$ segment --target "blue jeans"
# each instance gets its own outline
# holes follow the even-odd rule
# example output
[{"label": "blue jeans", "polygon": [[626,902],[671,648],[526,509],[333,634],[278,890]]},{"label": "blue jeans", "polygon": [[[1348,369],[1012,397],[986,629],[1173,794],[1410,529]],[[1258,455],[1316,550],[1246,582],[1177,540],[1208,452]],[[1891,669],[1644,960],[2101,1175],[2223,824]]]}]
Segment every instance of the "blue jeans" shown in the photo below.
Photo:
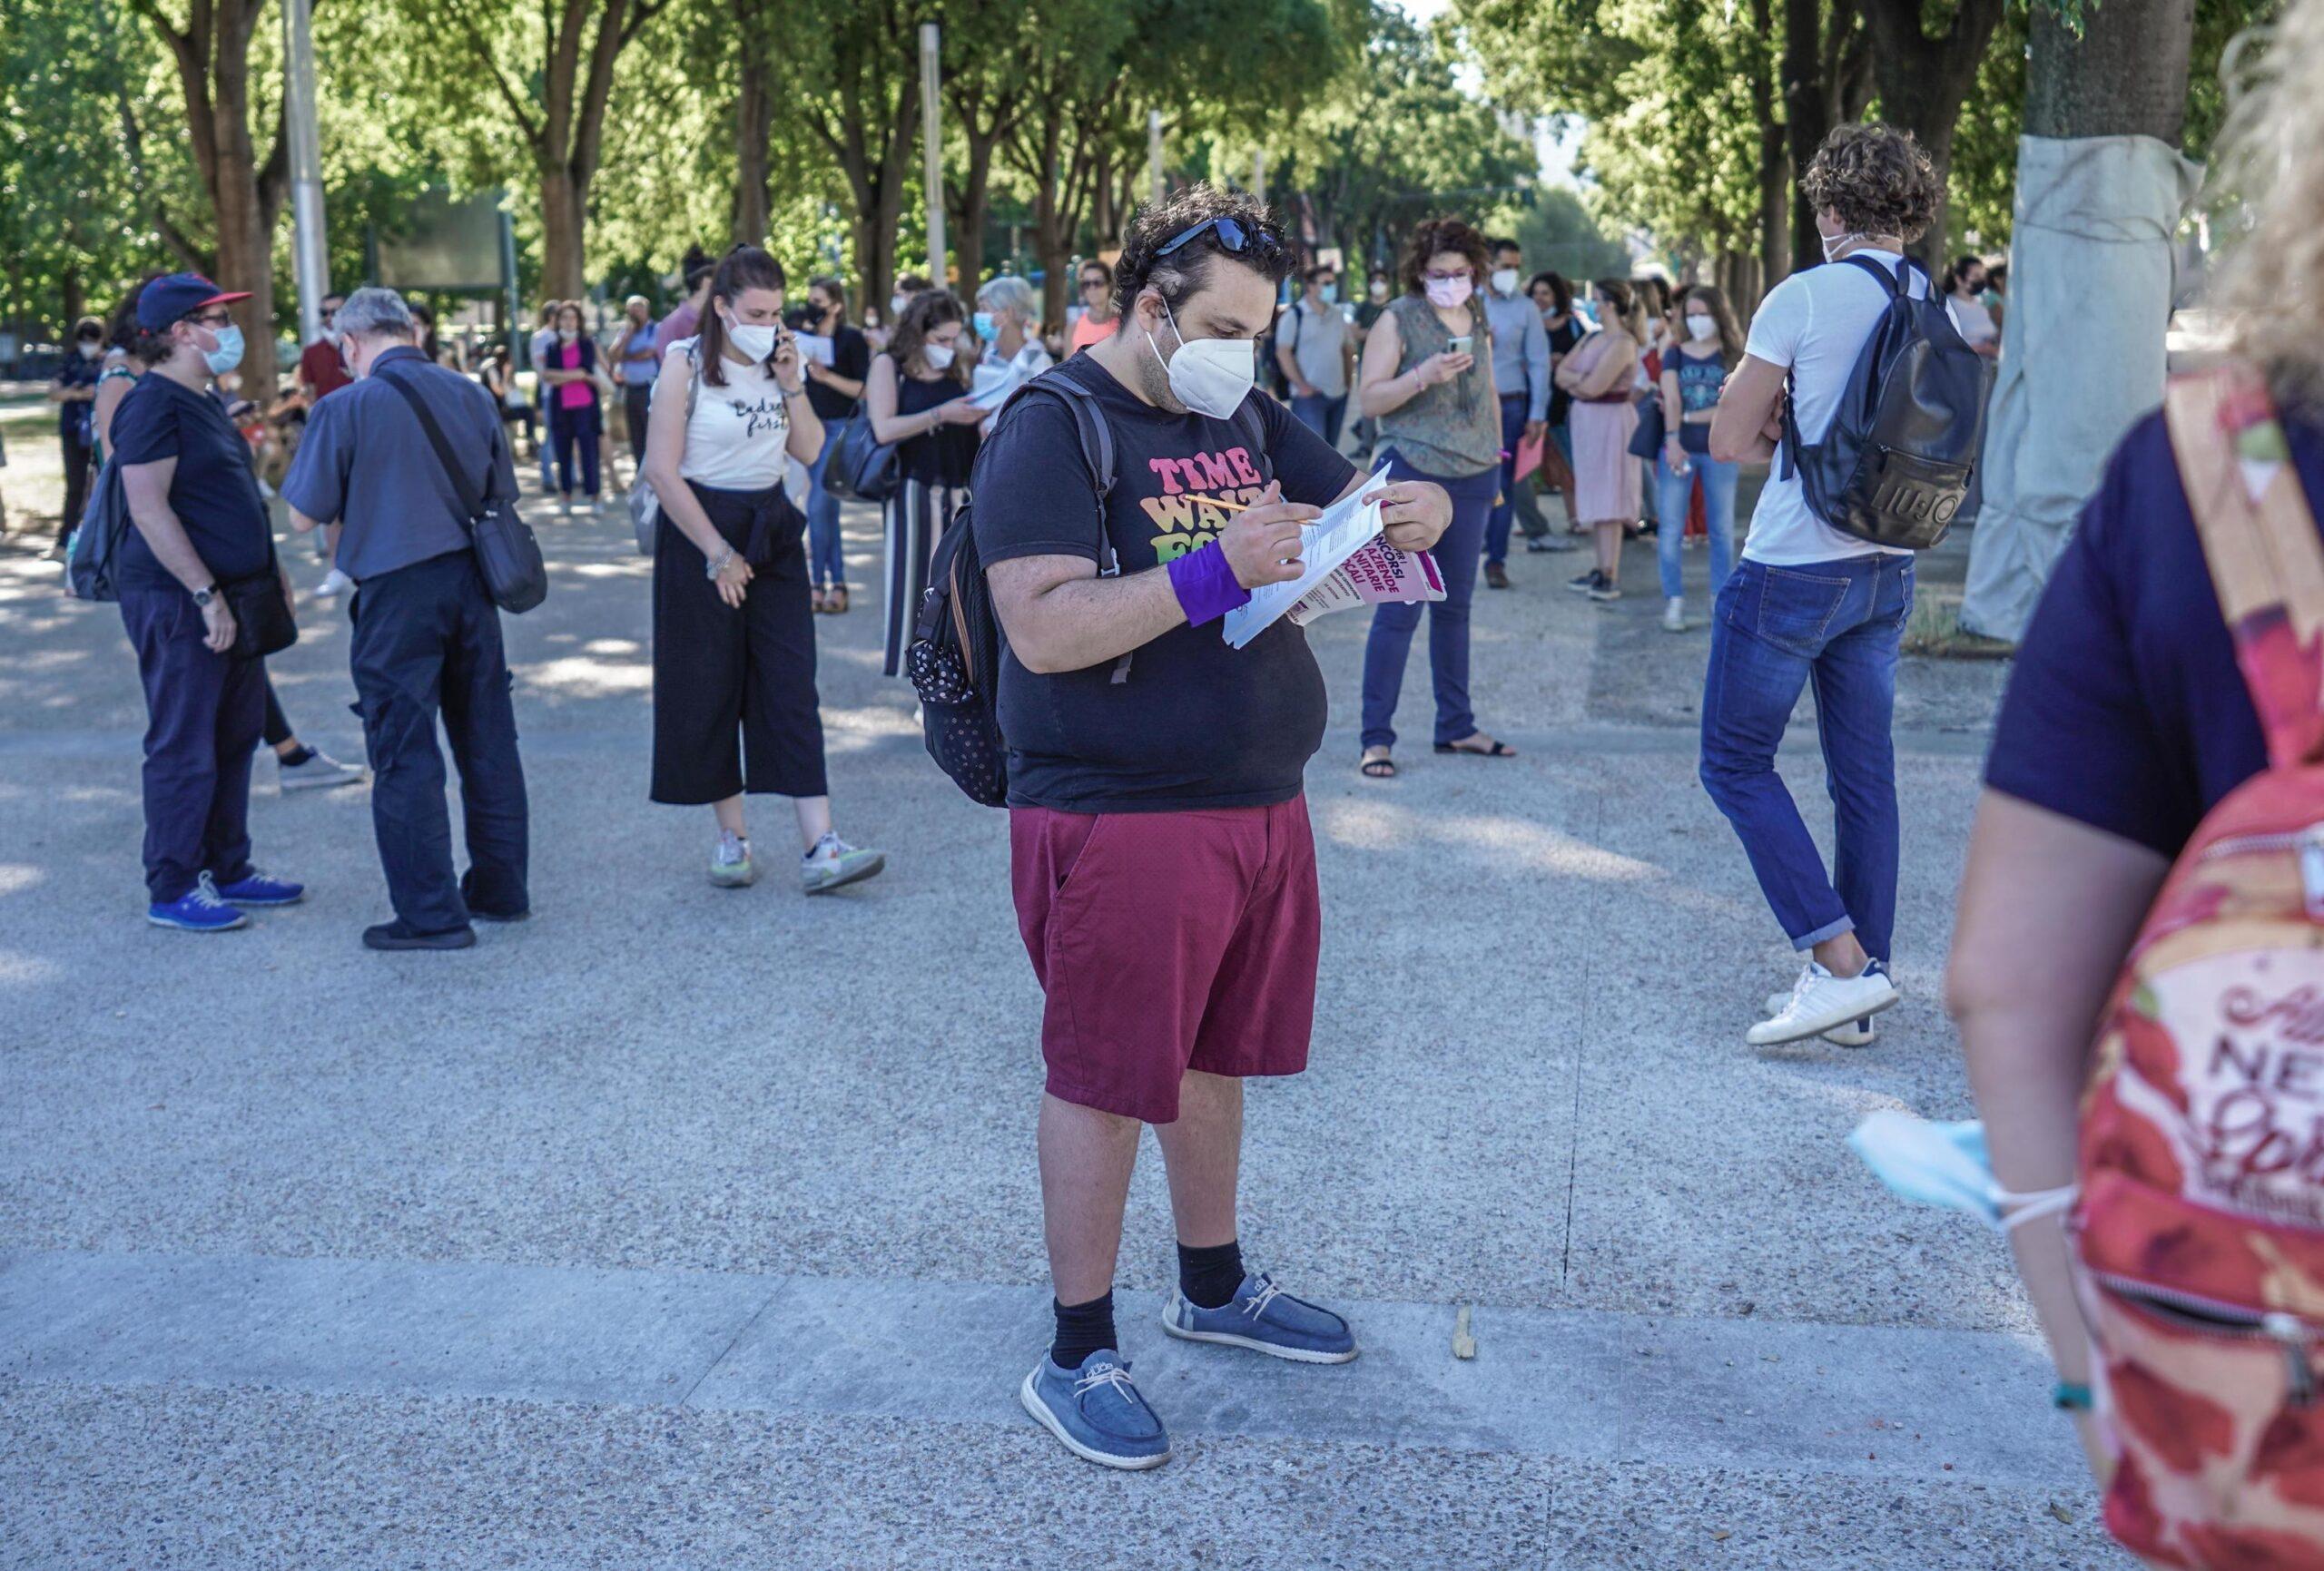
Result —
[{"label": "blue jeans", "polygon": [[1658,553],[1661,592],[1666,600],[1681,597],[1681,549],[1694,476],[1702,479],[1711,562],[1710,590],[1715,598],[1733,570],[1733,515],[1740,465],[1715,460],[1706,455],[1688,454],[1691,474],[1682,476],[1672,474],[1666,457],[1657,456],[1656,471],[1659,517],[1665,521],[1658,530]]},{"label": "blue jeans", "polygon": [[1522,438],[1530,400],[1525,393],[1502,394],[1500,398],[1502,458],[1497,476],[1501,498],[1490,509],[1484,539],[1484,561],[1492,565],[1506,565],[1518,485],[1514,474],[1516,450]]},{"label": "blue jeans", "polygon": [[1348,399],[1346,394],[1332,397],[1318,395],[1305,397],[1295,395],[1290,402],[1294,417],[1329,443],[1336,447]]},{"label": "blue jeans", "polygon": [[847,584],[840,525],[840,498],[824,488],[823,478],[842,437],[854,422],[844,418],[824,422],[825,438],[816,459],[809,467],[809,494],[805,510],[809,536],[808,579],[812,588],[842,587]]},{"label": "blue jeans", "polygon": [[[1769,906],[1797,951],[1854,929],[1868,955],[1885,960],[1891,956],[1900,840],[1891,724],[1900,637],[1914,604],[1915,568],[1912,557],[1887,554],[1786,567],[1743,560],[1717,596],[1702,711],[1700,778],[1710,798],[1735,827]],[[1813,681],[1827,787],[1836,812],[1836,859],[1830,878],[1775,763],[1783,731],[1805,684]]]},{"label": "blue jeans", "polygon": [[[546,496],[556,492],[554,456],[556,443],[556,410],[554,402],[546,402],[541,410],[541,418],[545,423],[535,437],[542,491]],[[531,415],[527,412],[526,422],[531,429]]]},{"label": "blue jeans", "polygon": [[1364,655],[1362,703],[1362,746],[1393,746],[1397,739],[1392,722],[1401,691],[1409,648],[1424,608],[1430,615],[1429,648],[1436,703],[1435,742],[1447,743],[1465,739],[1478,731],[1468,694],[1470,608],[1475,591],[1486,518],[1500,481],[1496,469],[1458,480],[1430,475],[1410,466],[1398,454],[1392,461],[1391,478],[1429,480],[1444,487],[1452,499],[1452,521],[1432,552],[1443,581],[1447,598],[1425,604],[1385,604],[1376,605]]}]

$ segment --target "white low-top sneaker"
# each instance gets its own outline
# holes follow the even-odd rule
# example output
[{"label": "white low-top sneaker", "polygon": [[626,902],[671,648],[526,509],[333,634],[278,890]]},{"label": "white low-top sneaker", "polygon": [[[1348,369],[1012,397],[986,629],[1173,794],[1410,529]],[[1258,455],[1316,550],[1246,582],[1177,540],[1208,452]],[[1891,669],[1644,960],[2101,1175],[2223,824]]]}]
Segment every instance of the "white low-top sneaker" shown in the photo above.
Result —
[{"label": "white low-top sneaker", "polygon": [[1661,623],[1664,631],[1674,633],[1683,633],[1690,629],[1686,616],[1683,597],[1671,597],[1667,599]]},{"label": "white low-top sneaker", "polygon": [[1856,977],[1838,977],[1813,960],[1808,962],[1781,1010],[1747,1033],[1747,1041],[1753,1046],[1772,1046],[1817,1036],[1843,1025],[1849,1025],[1893,1006],[1901,997],[1892,982],[1881,969],[1873,967]]},{"label": "white low-top sneaker", "polygon": [[[1822,1034],[1825,1039],[1837,1046],[1854,1048],[1871,1046],[1876,1039],[1876,1028],[1869,1016],[1835,1027]],[[1764,1006],[1766,1015],[1772,1016],[1781,1014],[1789,1003],[1792,996],[1789,992],[1777,992],[1768,996]]]},{"label": "white low-top sneaker", "polygon": [[310,593],[317,597],[335,597],[353,588],[355,584],[348,575],[334,566]]}]

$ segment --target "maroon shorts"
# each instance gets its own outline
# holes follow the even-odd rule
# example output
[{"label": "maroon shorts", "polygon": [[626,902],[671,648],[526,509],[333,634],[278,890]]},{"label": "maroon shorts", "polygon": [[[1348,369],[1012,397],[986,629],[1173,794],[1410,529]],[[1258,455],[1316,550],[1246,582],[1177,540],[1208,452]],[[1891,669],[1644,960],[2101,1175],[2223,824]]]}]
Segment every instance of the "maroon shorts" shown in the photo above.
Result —
[{"label": "maroon shorts", "polygon": [[1042,1036],[1048,1092],[1060,1100],[1159,1124],[1177,1120],[1180,1078],[1188,1068],[1234,1077],[1295,1074],[1305,1068],[1312,1026],[1320,938],[1320,908],[1312,835],[1304,797],[1278,806],[1197,811],[1088,815],[1027,807],[1011,810],[1013,887],[1020,930],[1047,998]]}]

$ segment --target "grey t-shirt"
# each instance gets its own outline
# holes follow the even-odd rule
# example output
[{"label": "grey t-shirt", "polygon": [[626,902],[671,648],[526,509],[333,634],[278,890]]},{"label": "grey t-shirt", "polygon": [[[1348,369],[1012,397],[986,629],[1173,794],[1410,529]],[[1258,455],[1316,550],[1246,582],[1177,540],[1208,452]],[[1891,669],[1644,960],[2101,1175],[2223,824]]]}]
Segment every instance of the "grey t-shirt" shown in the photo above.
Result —
[{"label": "grey t-shirt", "polygon": [[1285,313],[1277,330],[1279,341],[1291,345],[1294,359],[1303,378],[1323,397],[1338,398],[1348,392],[1344,346],[1347,343],[1352,329],[1337,306],[1315,307],[1302,296]]}]

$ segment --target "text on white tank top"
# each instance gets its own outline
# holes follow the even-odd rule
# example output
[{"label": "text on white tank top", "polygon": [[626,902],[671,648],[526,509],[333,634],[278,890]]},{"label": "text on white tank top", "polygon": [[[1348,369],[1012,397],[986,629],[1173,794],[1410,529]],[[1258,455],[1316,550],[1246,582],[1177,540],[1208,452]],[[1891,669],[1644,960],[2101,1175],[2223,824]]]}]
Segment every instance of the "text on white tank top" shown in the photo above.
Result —
[{"label": "text on white tank top", "polygon": [[[679,472],[684,478],[717,490],[761,491],[778,483],[787,475],[790,425],[785,399],[772,373],[761,363],[743,364],[722,358],[723,386],[715,386],[694,370],[697,385]],[[689,338],[670,345],[664,354],[681,356],[691,370],[694,367],[700,339]]]}]

